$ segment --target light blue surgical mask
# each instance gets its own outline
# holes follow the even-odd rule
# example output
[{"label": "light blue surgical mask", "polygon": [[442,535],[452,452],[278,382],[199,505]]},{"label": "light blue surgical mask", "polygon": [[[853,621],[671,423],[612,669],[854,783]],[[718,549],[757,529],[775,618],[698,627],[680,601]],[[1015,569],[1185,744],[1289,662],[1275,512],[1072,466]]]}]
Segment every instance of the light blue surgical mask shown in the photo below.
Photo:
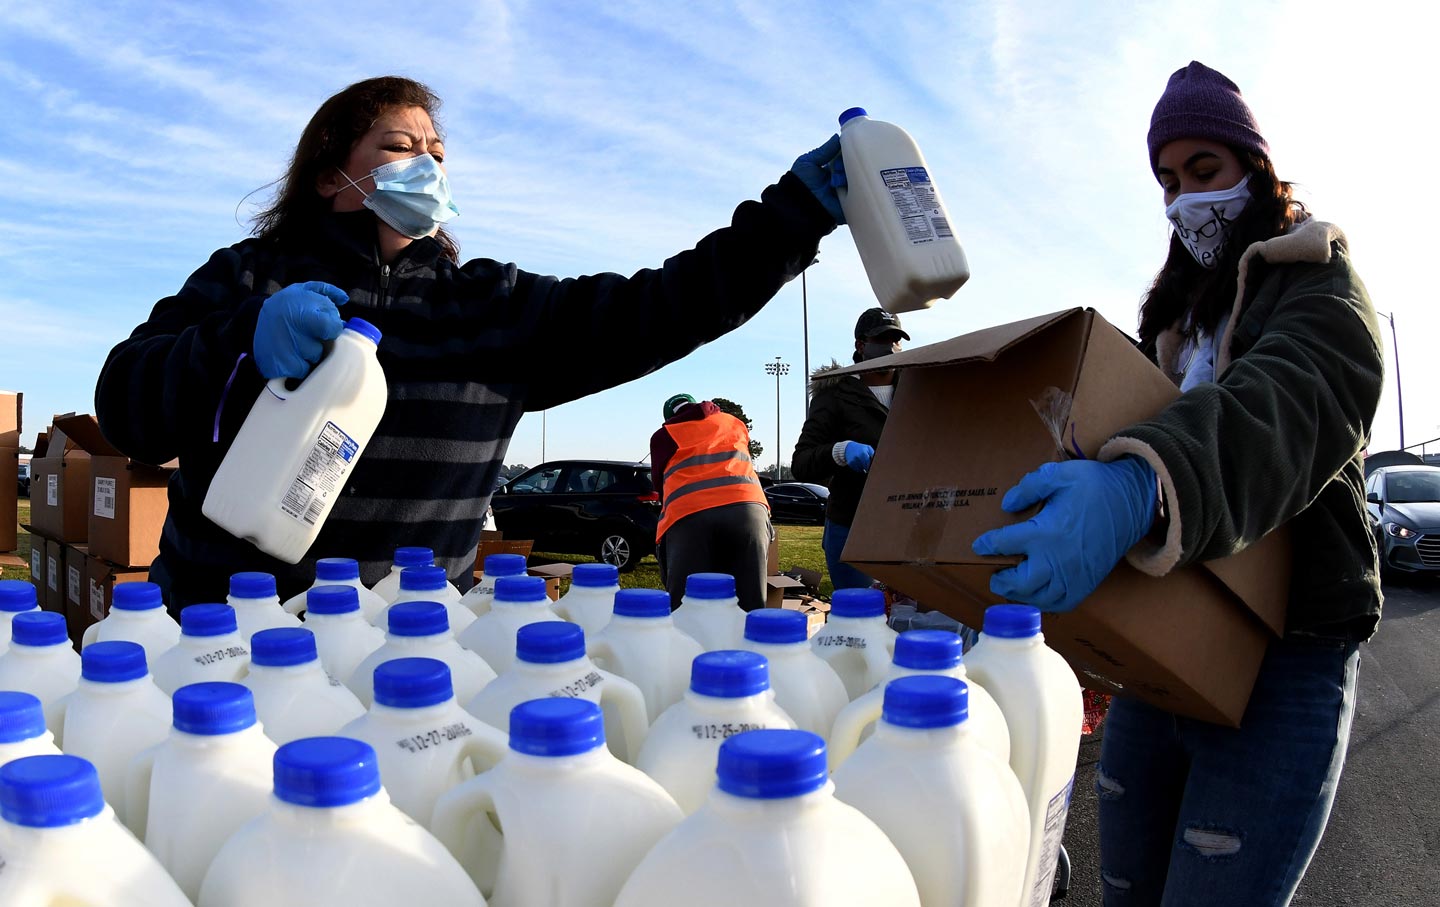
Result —
[{"label": "light blue surgical mask", "polygon": [[372,193],[367,193],[341,169],[340,174],[366,198],[362,204],[399,233],[412,239],[433,235],[440,225],[454,219],[460,213],[452,200],[447,178],[434,157],[427,153],[381,165],[370,172],[376,187]]}]

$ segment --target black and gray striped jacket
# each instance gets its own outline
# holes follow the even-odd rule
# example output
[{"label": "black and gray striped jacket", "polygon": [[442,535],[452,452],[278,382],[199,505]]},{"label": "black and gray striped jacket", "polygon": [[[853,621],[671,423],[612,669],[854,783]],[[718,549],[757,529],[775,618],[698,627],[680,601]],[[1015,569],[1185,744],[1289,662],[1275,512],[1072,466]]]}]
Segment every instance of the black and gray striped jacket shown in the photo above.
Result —
[{"label": "black and gray striped jacket", "polygon": [[[386,574],[396,546],[427,545],[460,588],[467,589],[482,516],[521,414],[553,407],[646,375],[743,324],[813,259],[819,240],[836,225],[811,194],[789,173],[760,196],[738,206],[730,223],[655,269],[557,280],[483,258],[458,265],[442,257],[434,239],[418,239],[389,267],[378,264],[373,215],[368,211],[326,216],[303,243],[249,239],[215,253],[176,294],[157,303],[148,320],[111,351],[96,387],[96,411],[103,433],[116,447],[141,462],[160,463],[178,457],[156,575],[169,576],[171,609],[202,601],[223,601],[230,573],[253,569],[276,574],[281,597],[297,594],[312,583],[316,558],[356,557],[366,584]],[[265,381],[254,366],[252,343],[259,309],[266,297],[288,284],[312,280],[328,281],[350,294],[341,316],[362,316],[384,332],[378,353],[390,388],[386,413],[313,547],[299,565],[285,564],[215,526],[200,511],[211,479]]]}]

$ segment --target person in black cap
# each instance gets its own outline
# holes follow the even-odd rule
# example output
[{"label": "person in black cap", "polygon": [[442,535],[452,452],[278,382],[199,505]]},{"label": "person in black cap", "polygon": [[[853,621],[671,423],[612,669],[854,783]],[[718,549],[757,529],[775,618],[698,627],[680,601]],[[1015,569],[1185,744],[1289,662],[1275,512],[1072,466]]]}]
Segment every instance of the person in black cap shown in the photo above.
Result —
[{"label": "person in black cap", "polygon": [[[874,453],[886,420],[895,385],[896,372],[888,371],[856,376],[827,377],[824,373],[839,367],[838,362],[818,369],[811,377],[813,393],[807,418],[791,461],[794,480],[825,485],[830,491],[822,544],[833,586],[837,589],[870,587],[872,578],[840,560]],[[863,311],[855,326],[853,359],[856,363],[899,352],[901,340],[910,340],[897,315],[877,307]]]}]

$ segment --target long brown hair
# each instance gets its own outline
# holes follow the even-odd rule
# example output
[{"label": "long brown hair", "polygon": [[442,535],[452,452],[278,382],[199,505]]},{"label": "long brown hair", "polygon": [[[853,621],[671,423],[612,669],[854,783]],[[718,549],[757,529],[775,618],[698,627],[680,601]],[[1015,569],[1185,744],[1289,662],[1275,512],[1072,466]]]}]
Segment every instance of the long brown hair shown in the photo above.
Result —
[{"label": "long brown hair", "polygon": [[1230,147],[1249,175],[1250,202],[1234,221],[1234,230],[1216,267],[1208,270],[1197,262],[1176,234],[1171,235],[1167,258],[1141,303],[1138,332],[1142,343],[1152,343],[1161,332],[1179,323],[1183,331],[1192,336],[1200,330],[1211,331],[1233,307],[1237,286],[1239,260],[1245,249],[1256,242],[1267,240],[1285,232],[1304,212],[1303,204],[1295,200],[1293,184],[1279,180],[1268,157],[1238,148]]},{"label": "long brown hair", "polygon": [[[319,194],[316,187],[318,178],[329,169],[342,167],[355,144],[384,113],[395,108],[419,107],[425,110],[441,135],[437,114],[441,104],[440,98],[424,84],[403,77],[387,76],[357,82],[326,100],[315,113],[303,131],[285,175],[280,179],[273,203],[253,217],[252,232],[262,238],[280,240],[304,239],[319,217],[331,209],[331,202]],[[458,244],[442,228],[435,236],[445,257],[458,262]]]}]

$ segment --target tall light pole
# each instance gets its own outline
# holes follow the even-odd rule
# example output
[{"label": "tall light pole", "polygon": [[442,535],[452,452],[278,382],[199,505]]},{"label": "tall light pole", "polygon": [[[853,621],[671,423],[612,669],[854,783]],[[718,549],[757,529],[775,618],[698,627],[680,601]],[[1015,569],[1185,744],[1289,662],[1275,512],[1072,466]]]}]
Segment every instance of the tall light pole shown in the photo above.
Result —
[{"label": "tall light pole", "polygon": [[[808,291],[806,276],[809,265],[802,273],[802,320],[804,344],[805,410],[805,415],[807,419],[811,393],[810,386],[811,373],[809,362],[808,333]],[[818,263],[818,252],[810,265],[810,267]]]},{"label": "tall light pole", "polygon": [[780,378],[789,373],[789,365],[781,360],[781,356],[776,356],[774,362],[765,364],[764,370],[768,374],[773,374],[776,379],[776,456],[775,477],[777,482],[781,480],[780,441],[781,434],[780,427]]},{"label": "tall light pole", "polygon": [[1377,311],[1377,313],[1389,321],[1392,332],[1392,343],[1394,351],[1395,365],[1395,376],[1397,392],[1397,400],[1399,407],[1399,434],[1400,438],[1399,449],[1403,451],[1405,447],[1405,441],[1403,417],[1403,397],[1398,350],[1398,341],[1395,328],[1394,317],[1392,313],[1386,313]]}]

